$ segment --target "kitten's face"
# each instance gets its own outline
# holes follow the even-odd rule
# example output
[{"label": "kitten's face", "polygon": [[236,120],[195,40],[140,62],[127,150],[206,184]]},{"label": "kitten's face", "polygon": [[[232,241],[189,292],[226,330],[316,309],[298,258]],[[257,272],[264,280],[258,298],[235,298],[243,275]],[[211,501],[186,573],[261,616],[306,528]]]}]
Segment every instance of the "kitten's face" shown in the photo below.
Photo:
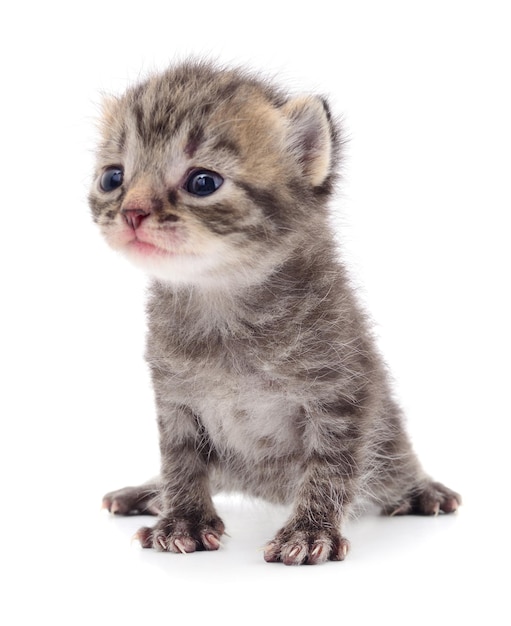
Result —
[{"label": "kitten's face", "polygon": [[319,137],[314,124],[303,124],[295,101],[286,102],[279,94],[234,72],[217,72],[206,66],[186,65],[155,77],[105,105],[95,177],[89,199],[94,218],[110,246],[120,251],[157,278],[174,283],[209,284],[242,280],[252,282],[278,262],[285,250],[292,246],[304,217],[300,208],[324,182],[330,171],[330,128],[322,107],[323,137]]}]

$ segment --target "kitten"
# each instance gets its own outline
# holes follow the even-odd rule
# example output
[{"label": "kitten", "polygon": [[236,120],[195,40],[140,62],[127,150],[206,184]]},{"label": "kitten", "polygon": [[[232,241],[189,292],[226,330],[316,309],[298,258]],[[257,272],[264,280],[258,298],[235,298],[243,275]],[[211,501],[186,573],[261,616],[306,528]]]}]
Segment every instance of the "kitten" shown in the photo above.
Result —
[{"label": "kitten", "polygon": [[293,504],[291,517],[265,548],[264,559],[293,565],[345,559],[349,544],[342,534],[342,521],[360,501],[374,501],[388,514],[455,512],[462,498],[424,474],[405,433],[401,412],[393,399],[385,369],[335,249],[326,206],[334,187],[341,143],[340,132],[324,99],[311,96],[291,97],[269,83],[240,70],[223,70],[206,63],[186,62],[154,76],[105,103],[94,180],[89,199],[93,217],[110,246],[121,251],[153,277],[147,310],[149,327],[146,357],[152,373],[160,433],[161,477],[139,487],[122,489],[105,495],[104,506],[116,514],[158,514],[156,526],[137,531],[142,546],[173,552],[218,549],[225,525],[216,513],[211,495],[221,490],[244,492],[273,502]]}]

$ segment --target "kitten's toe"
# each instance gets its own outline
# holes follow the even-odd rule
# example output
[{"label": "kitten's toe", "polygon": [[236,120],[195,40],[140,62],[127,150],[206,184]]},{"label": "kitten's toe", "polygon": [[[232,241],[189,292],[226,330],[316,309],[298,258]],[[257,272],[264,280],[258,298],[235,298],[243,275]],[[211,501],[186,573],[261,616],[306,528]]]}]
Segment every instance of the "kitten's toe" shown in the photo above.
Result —
[{"label": "kitten's toe", "polygon": [[136,511],[136,502],[132,498],[123,496],[122,494],[116,495],[116,491],[104,496],[102,502],[102,508],[107,509],[110,513],[120,515],[129,515],[132,511]]},{"label": "kitten's toe", "polygon": [[151,548],[152,544],[153,530],[149,527],[140,527],[133,537],[133,540],[138,540],[140,544],[143,548]]},{"label": "kitten's toe", "polygon": [[308,546],[307,542],[303,540],[301,542],[297,537],[297,539],[286,544],[282,548],[280,554],[280,560],[287,565],[298,565],[303,563],[306,559],[308,555]]}]

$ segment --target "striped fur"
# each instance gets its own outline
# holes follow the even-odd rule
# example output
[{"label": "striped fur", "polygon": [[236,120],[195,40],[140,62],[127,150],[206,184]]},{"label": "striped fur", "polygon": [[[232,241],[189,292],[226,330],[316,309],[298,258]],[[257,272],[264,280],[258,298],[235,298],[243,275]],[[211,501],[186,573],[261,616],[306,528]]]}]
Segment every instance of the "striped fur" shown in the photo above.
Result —
[{"label": "striped fur", "polygon": [[[161,515],[155,527],[140,529],[141,545],[174,552],[217,549],[225,526],[216,513],[211,496],[218,490],[233,490],[293,505],[292,517],[265,549],[265,559],[292,564],[342,560],[349,548],[340,526],[358,502],[373,501],[388,513],[455,511],[460,496],[428,478],[418,463],[405,432],[400,409],[392,396],[385,368],[335,250],[335,242],[329,226],[327,204],[334,187],[341,144],[340,132],[324,98],[293,96],[244,71],[218,68],[206,63],[188,62],[156,75],[105,103],[93,185],[90,194],[91,213],[109,244],[146,269],[153,279],[148,306],[149,328],[147,358],[152,373],[160,428],[161,476],[149,485],[106,494],[105,506],[116,513],[149,512]],[[211,195],[195,196],[188,188],[190,173],[203,170],[217,173],[223,182]],[[101,189],[103,173],[113,166],[123,170],[123,184],[109,192]]]}]

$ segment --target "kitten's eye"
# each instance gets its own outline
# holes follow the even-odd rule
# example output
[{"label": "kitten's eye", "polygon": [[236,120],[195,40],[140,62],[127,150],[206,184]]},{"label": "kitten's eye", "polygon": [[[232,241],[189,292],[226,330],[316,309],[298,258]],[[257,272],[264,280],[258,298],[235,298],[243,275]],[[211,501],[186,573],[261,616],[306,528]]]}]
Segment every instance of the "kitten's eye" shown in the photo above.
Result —
[{"label": "kitten's eye", "polygon": [[121,186],[123,181],[123,170],[119,167],[111,167],[105,170],[100,180],[100,185],[101,189],[105,192],[109,192],[114,190]]},{"label": "kitten's eye", "polygon": [[188,178],[184,186],[189,193],[199,196],[206,196],[211,194],[217,190],[223,183],[223,178],[217,173],[207,170],[194,170]]}]

